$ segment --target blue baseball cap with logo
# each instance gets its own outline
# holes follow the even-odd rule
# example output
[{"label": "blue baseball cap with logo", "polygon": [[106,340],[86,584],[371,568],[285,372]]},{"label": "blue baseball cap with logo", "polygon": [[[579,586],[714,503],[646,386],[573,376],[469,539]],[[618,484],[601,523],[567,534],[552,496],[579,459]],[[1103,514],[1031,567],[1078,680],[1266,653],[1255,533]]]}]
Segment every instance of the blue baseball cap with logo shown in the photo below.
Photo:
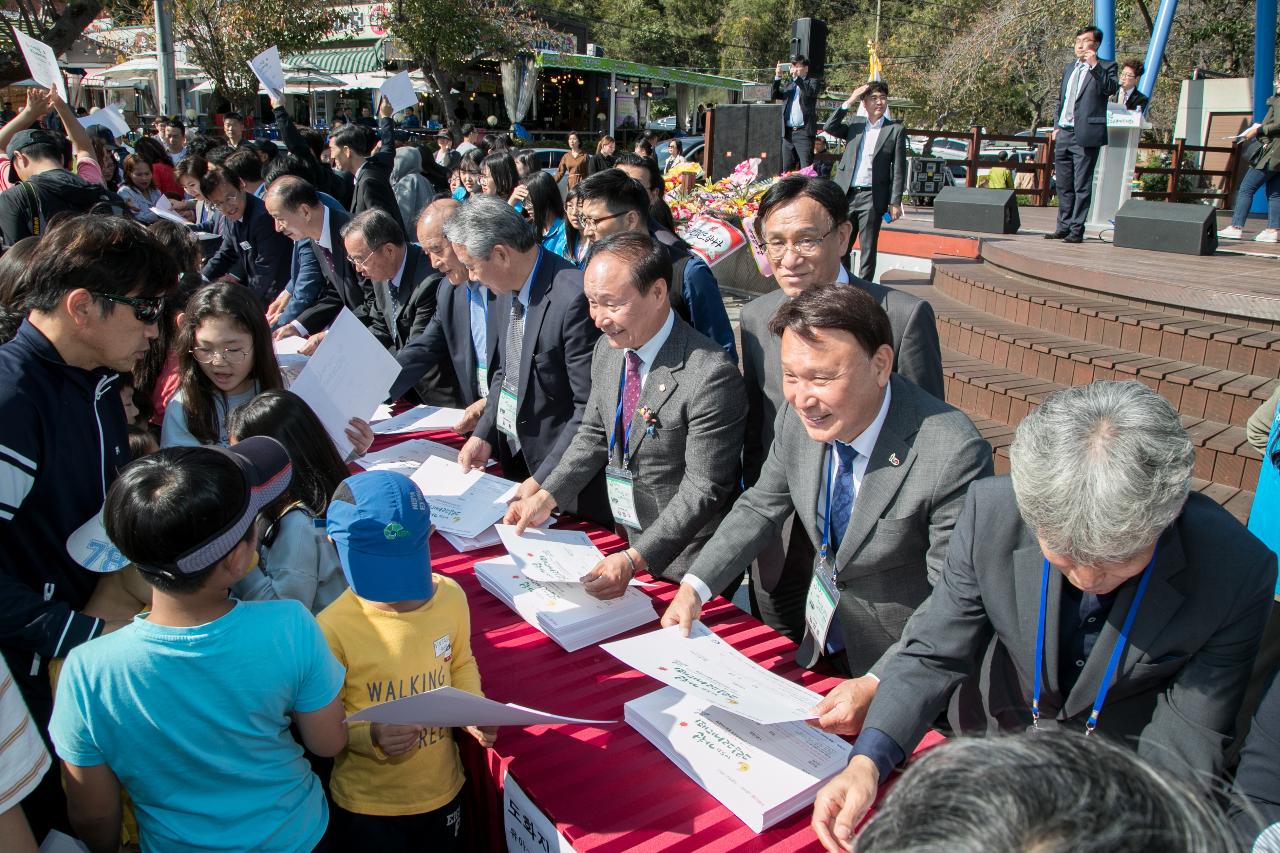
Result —
[{"label": "blue baseball cap with logo", "polygon": [[429,540],[431,524],[429,505],[418,486],[405,475],[390,471],[372,471],[348,477],[337,489],[328,507],[325,529],[337,548],[344,574],[355,595],[370,601],[389,602],[429,599],[433,593]]}]

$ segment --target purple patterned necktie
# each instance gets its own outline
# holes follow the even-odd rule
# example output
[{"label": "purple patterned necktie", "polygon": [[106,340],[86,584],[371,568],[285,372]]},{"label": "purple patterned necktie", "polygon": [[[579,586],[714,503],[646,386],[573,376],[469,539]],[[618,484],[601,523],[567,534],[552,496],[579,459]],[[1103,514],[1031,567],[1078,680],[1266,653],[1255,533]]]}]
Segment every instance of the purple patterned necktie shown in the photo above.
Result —
[{"label": "purple patterned necktie", "polygon": [[630,423],[636,409],[641,390],[640,371],[642,362],[636,351],[626,351],[626,365],[622,399],[622,423],[624,427]]}]

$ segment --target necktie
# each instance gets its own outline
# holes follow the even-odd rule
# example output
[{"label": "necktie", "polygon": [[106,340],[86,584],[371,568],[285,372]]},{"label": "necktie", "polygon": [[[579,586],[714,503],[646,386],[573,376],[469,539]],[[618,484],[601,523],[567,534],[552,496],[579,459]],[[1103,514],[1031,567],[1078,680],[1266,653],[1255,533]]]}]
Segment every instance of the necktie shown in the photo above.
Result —
[{"label": "necktie", "polygon": [[642,362],[636,351],[626,351],[625,376],[622,397],[622,425],[629,424],[635,412],[641,391],[640,372]]},{"label": "necktie", "polygon": [[837,453],[839,462],[829,510],[831,517],[832,548],[838,550],[850,520],[855,496],[853,486],[852,469],[858,453],[853,447],[839,442],[834,442],[834,447]]},{"label": "necktie", "polygon": [[523,341],[525,317],[525,307],[518,298],[513,296],[511,314],[505,348],[505,369],[503,386],[518,397],[520,377],[520,359]]},{"label": "necktie", "polygon": [[322,246],[317,243],[317,246],[320,250],[327,264],[329,274],[335,273],[334,255],[329,249]]},{"label": "necktie", "polygon": [[1086,65],[1079,61],[1073,70],[1066,95],[1061,124],[1070,127],[1074,127],[1074,107],[1075,101],[1078,96],[1082,70]]}]

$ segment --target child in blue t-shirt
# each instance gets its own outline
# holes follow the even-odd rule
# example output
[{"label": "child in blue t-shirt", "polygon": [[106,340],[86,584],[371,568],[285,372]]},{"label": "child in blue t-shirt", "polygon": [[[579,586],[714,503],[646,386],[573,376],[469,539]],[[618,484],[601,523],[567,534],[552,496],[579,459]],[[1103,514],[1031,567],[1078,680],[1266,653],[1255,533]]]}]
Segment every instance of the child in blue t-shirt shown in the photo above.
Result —
[{"label": "child in blue t-shirt", "polygon": [[136,810],[142,850],[311,851],[325,834],[329,814],[322,787],[288,728],[294,721],[307,748],[321,757],[337,755],[348,742],[341,696],[344,674],[310,613],[296,601],[236,602],[227,590],[255,567],[257,551],[255,517],[287,488],[292,473],[288,454],[275,439],[254,436],[228,449],[205,447],[168,448],[131,464],[109,489],[104,510],[105,531],[121,552],[137,566],[153,589],[151,610],[120,630],[80,646],[67,656],[58,686],[49,733],[64,767],[71,824],[93,851],[119,848],[120,786],[128,790]]}]

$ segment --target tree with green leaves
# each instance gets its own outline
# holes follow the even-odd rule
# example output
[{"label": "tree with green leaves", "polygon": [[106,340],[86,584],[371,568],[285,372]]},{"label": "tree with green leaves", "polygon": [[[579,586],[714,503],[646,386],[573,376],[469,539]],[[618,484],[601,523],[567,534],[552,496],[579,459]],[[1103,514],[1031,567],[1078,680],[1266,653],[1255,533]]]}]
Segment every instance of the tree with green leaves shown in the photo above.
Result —
[{"label": "tree with green leaves", "polygon": [[323,0],[172,0],[175,40],[186,44],[188,55],[213,81],[216,94],[246,112],[253,112],[252,105],[257,101],[258,83],[247,63],[252,57],[275,44],[282,55],[301,52],[314,47],[324,33],[330,32],[340,21],[341,13]]},{"label": "tree with green leaves", "polygon": [[[67,2],[47,2],[43,0],[10,0],[5,7],[11,13],[10,22],[26,34],[50,46],[57,55],[69,49],[95,19],[108,10],[114,11],[112,4],[96,0],[71,0]],[[0,62],[0,86],[29,77],[30,73],[9,27],[0,27],[0,49],[4,52]],[[129,10],[121,8],[127,14]]]}]

